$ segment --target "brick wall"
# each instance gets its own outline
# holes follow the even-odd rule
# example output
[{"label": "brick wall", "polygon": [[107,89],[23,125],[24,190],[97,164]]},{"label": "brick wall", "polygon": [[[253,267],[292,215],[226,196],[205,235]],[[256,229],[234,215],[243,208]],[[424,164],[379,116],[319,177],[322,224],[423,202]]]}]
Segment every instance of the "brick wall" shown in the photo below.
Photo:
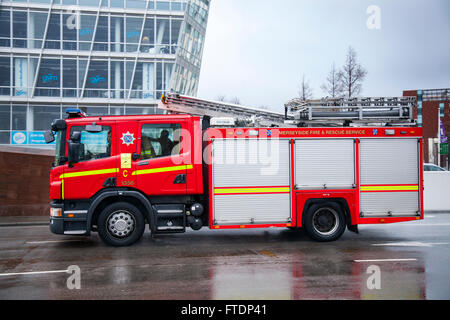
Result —
[{"label": "brick wall", "polygon": [[49,150],[4,146],[0,146],[0,216],[48,216],[49,212],[49,172],[54,156],[54,151]]}]

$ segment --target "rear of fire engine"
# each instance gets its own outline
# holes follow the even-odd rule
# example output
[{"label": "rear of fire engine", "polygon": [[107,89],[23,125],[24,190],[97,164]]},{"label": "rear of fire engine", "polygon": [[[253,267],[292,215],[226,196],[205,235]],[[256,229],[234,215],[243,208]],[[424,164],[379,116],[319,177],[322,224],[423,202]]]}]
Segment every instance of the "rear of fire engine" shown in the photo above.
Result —
[{"label": "rear of fire engine", "polygon": [[[414,125],[394,126],[348,126],[349,120],[345,119],[345,126],[304,126],[315,116],[336,116],[329,112],[318,114],[302,106],[290,107],[298,116],[289,118],[287,113],[283,114],[169,94],[159,106],[173,114],[145,116],[106,116],[88,117],[79,110],[68,110],[68,118],[54,121],[46,136],[48,142],[56,140],[55,160],[50,176],[50,228],[53,233],[69,235],[90,235],[91,231],[98,232],[103,241],[114,246],[131,245],[141,238],[147,224],[152,234],[185,232],[187,227],[197,231],[205,226],[211,229],[286,227],[296,230],[303,227],[312,239],[319,241],[330,241],[338,239],[346,229],[357,233],[357,225],[409,221],[423,218],[423,191],[422,130]],[[412,110],[405,108],[403,102],[398,104],[398,116],[392,114],[392,105],[384,112],[382,122],[389,115],[398,121],[406,117],[411,120]],[[372,116],[373,108],[354,110],[352,117],[363,118],[365,113]],[[228,120],[215,120],[209,116],[228,115]],[[349,115],[350,107],[345,105],[345,114]],[[230,120],[230,114],[247,117],[236,117]],[[278,121],[278,127],[267,126]],[[282,127],[280,121],[291,125]]]}]

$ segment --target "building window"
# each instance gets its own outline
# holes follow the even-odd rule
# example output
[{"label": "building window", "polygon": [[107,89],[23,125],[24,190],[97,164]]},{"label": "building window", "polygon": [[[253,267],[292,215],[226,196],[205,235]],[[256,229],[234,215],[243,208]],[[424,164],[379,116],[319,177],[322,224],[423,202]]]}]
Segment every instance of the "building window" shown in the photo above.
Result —
[{"label": "building window", "polygon": [[124,46],[124,19],[121,17],[111,17],[110,20],[110,40],[111,44],[110,49],[111,52],[123,52]]},{"label": "building window", "polygon": [[10,58],[8,57],[0,57],[0,95],[10,95],[10,87],[11,83],[10,78],[10,68],[11,70],[10,63]]},{"label": "building window", "polygon": [[39,131],[48,130],[50,126],[54,119],[61,119],[60,111],[60,107],[38,106],[32,106],[30,111],[32,112],[33,124],[33,130],[41,130]]},{"label": "building window", "polygon": [[47,22],[47,18],[48,14],[40,12],[30,12],[29,16],[30,22],[29,20],[30,25],[29,36],[29,47],[39,49],[42,47],[42,40],[44,36],[45,28]]},{"label": "building window", "polygon": [[27,107],[25,106],[19,106],[13,105],[12,108],[12,130],[26,130],[26,121]]},{"label": "building window", "polygon": [[77,79],[77,62],[76,60],[64,59],[63,62],[63,97],[76,97]]},{"label": "building window", "polygon": [[21,11],[14,11],[13,14],[13,46],[15,47],[22,48],[26,48],[27,28],[27,12]]},{"label": "building window", "polygon": [[156,24],[156,40],[157,48],[156,53],[165,54],[169,54],[170,52],[170,47],[169,49],[170,41],[170,34],[169,30],[170,28],[170,24],[168,19],[157,19]]},{"label": "building window", "polygon": [[5,47],[10,47],[10,11],[8,10],[0,10],[0,46]]},{"label": "building window", "polygon": [[9,144],[10,142],[10,131],[0,131],[0,144]]},{"label": "building window", "polygon": [[141,30],[143,19],[141,18],[127,17],[126,20],[126,51],[129,52],[136,52],[138,48],[138,44],[140,40]]},{"label": "building window", "polygon": [[126,107],[125,112],[128,115],[150,115],[155,113],[155,108],[149,108],[131,107]]},{"label": "building window", "polygon": [[111,92],[110,97],[113,98],[118,99],[122,99],[125,97],[124,94],[124,65],[123,61],[111,61],[110,75],[111,79],[110,84]]},{"label": "building window", "polygon": [[170,10],[170,5],[169,1],[157,1],[156,4],[156,9],[159,10],[166,10],[166,11]]},{"label": "building window", "polygon": [[38,75],[35,92],[35,96],[45,96],[60,97],[60,73],[61,67],[59,59],[42,59]]},{"label": "building window", "polygon": [[108,51],[108,17],[106,16],[99,16],[98,20],[96,33],[95,36],[94,46],[93,50],[98,51]]},{"label": "building window", "polygon": [[124,8],[124,0],[110,0],[110,7],[113,8]]},{"label": "building window", "polygon": [[14,91],[13,95],[18,96],[29,96],[31,93],[31,88],[32,88],[35,75],[36,67],[37,63],[37,59],[32,58],[20,57],[14,57],[14,70],[13,75]]},{"label": "building window", "polygon": [[95,24],[96,20],[96,16],[92,15],[81,15],[81,23],[80,28],[78,31],[80,44],[79,42],[79,49],[82,50],[90,50],[91,48],[92,39],[94,32]]},{"label": "building window", "polygon": [[80,19],[78,18],[80,17],[76,15],[72,15],[64,14],[63,17],[63,49],[66,50],[77,50],[77,24],[81,22],[76,20]]},{"label": "building window", "polygon": [[154,53],[154,38],[155,26],[154,28],[155,20],[152,18],[147,18],[144,26],[142,39],[140,51],[142,52],[149,53]]},{"label": "building window", "polygon": [[48,26],[47,34],[46,38],[45,47],[47,49],[60,49],[60,33],[61,35],[60,21],[61,17],[60,14],[51,14],[50,16],[50,20]]},{"label": "building window", "polygon": [[84,97],[93,98],[108,98],[108,91],[107,93],[108,85],[108,69],[109,71],[108,65],[108,61],[94,61],[96,60],[90,62],[84,93]]},{"label": "building window", "polygon": [[10,130],[10,114],[11,116],[10,110],[10,106],[9,104],[7,105],[0,105],[0,130]]},{"label": "building window", "polygon": [[171,5],[171,10],[174,11],[181,11],[183,10],[182,3],[180,2],[172,2]]},{"label": "building window", "polygon": [[78,97],[81,97],[84,86],[85,76],[86,76],[87,60],[83,59],[79,59],[78,62],[78,71],[79,77],[78,75],[79,82],[78,89],[79,87],[79,92]]},{"label": "building window", "polygon": [[146,7],[146,1],[136,0],[127,0],[126,2],[126,6],[127,8],[138,9],[145,9]]},{"label": "building window", "polygon": [[181,29],[182,20],[171,20],[171,54],[175,54],[176,52],[178,42]]},{"label": "building window", "polygon": [[88,107],[83,109],[86,109],[84,110],[88,116],[99,116],[108,115],[108,107]]}]

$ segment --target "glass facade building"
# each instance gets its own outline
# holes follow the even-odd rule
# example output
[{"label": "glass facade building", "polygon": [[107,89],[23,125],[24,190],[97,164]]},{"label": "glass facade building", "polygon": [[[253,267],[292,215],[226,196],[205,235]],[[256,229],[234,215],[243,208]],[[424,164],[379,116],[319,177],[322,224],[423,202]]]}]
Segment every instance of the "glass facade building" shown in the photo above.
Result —
[{"label": "glass facade building", "polygon": [[197,92],[203,47],[207,23],[210,0],[15,0],[0,2],[0,144],[26,144],[37,145],[43,143],[42,131],[48,129],[52,120],[63,117],[66,108],[80,108],[90,115],[119,114],[152,114],[158,112],[156,106],[162,93],[172,91],[195,96]]}]

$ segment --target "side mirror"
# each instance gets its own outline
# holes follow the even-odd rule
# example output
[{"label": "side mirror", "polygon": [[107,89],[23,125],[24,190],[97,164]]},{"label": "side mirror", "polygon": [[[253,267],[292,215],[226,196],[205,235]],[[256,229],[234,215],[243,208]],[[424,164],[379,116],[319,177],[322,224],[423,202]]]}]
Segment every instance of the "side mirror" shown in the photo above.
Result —
[{"label": "side mirror", "polygon": [[68,157],[69,165],[79,162],[80,157],[81,145],[80,143],[70,141],[68,144]]},{"label": "side mirror", "polygon": [[80,157],[81,145],[80,141],[81,139],[81,132],[76,131],[71,134],[71,137],[68,143],[68,156],[69,166],[70,166],[74,163],[80,162],[79,161]]},{"label": "side mirror", "polygon": [[73,131],[71,135],[70,140],[72,142],[80,143],[81,139],[81,132],[77,131]]},{"label": "side mirror", "polygon": [[48,130],[44,132],[44,137],[45,141],[47,144],[51,143],[55,141],[55,138],[53,132],[49,130]]}]

